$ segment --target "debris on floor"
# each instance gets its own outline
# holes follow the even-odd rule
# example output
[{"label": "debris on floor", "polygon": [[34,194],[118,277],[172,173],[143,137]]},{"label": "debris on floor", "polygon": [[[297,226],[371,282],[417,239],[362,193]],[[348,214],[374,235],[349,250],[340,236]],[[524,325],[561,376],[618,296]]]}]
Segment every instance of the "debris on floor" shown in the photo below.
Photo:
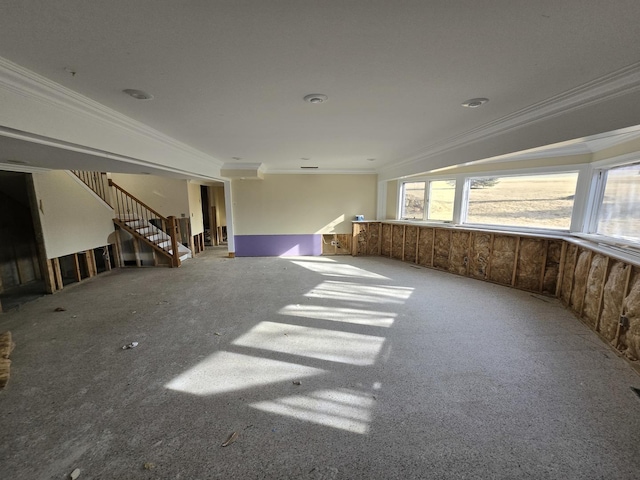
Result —
[{"label": "debris on floor", "polygon": [[66,308],[62,307],[56,307],[54,310],[54,312],[61,312],[66,311]]},{"label": "debris on floor", "polygon": [[8,382],[10,375],[11,360],[8,359],[16,344],[12,341],[12,336],[10,331],[0,334],[0,389],[4,388]]},{"label": "debris on floor", "polygon": [[137,342],[132,342],[128,344],[123,346],[122,348],[123,350],[130,349],[137,347],[140,344]]},{"label": "debris on floor", "polygon": [[145,470],[153,470],[151,469],[155,468],[155,464],[150,462],[145,462],[143,466]]},{"label": "debris on floor", "polygon": [[301,381],[297,380],[292,382],[294,385],[301,385]]},{"label": "debris on floor", "polygon": [[237,432],[233,432],[228,438],[221,446],[224,447],[226,447],[234,443],[238,439],[239,435],[239,433]]},{"label": "debris on floor", "polygon": [[214,335],[216,336],[220,336],[223,335],[219,332],[214,332]]},{"label": "debris on floor", "polygon": [[78,467],[71,472],[70,476],[69,476],[71,480],[76,480],[80,475],[80,470]]}]

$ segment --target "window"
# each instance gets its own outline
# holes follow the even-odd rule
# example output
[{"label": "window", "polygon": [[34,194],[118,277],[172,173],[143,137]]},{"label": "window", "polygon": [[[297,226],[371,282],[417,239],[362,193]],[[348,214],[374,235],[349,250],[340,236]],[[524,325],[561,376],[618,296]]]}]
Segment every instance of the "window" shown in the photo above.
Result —
[{"label": "window", "polygon": [[403,196],[401,219],[424,219],[425,205],[425,182],[409,182],[403,184],[402,196]]},{"label": "window", "polygon": [[599,175],[600,188],[604,190],[597,212],[597,220],[596,233],[607,236],[636,241],[640,240],[640,164],[613,167],[607,170],[600,170]]},{"label": "window", "polygon": [[455,180],[439,180],[403,183],[402,190],[402,206],[401,219],[407,219],[441,221],[452,221],[453,217],[453,212],[455,192]]},{"label": "window", "polygon": [[577,171],[567,173],[492,177],[477,177],[469,178],[468,201],[466,216],[467,223],[521,227],[569,230],[570,227],[578,175]]}]

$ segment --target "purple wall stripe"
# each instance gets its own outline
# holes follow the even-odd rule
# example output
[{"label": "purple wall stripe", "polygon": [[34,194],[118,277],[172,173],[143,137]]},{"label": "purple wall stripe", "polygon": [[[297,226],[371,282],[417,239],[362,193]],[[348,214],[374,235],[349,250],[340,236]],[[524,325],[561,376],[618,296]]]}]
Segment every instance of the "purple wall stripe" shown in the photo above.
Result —
[{"label": "purple wall stripe", "polygon": [[238,235],[234,236],[235,243],[236,257],[247,256],[319,256],[322,252],[322,235],[318,234],[300,234],[298,235]]}]

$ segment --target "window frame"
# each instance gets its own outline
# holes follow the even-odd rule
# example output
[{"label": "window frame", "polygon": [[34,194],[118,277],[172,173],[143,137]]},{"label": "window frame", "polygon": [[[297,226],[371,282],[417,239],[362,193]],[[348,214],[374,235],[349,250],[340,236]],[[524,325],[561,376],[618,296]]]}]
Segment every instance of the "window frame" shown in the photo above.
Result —
[{"label": "window frame", "polygon": [[[438,224],[450,224],[455,223],[459,180],[457,175],[439,175],[435,176],[423,176],[412,178],[407,178],[398,180],[398,188],[399,194],[398,209],[396,219],[400,221],[405,221]],[[453,215],[452,220],[436,220],[428,218],[430,210],[430,198],[429,200],[430,184],[435,181],[451,181],[455,182],[455,187],[453,211]],[[424,192],[424,213],[422,219],[407,218],[403,217],[405,190],[405,184],[410,183],[419,183],[423,181],[425,185]]]}]

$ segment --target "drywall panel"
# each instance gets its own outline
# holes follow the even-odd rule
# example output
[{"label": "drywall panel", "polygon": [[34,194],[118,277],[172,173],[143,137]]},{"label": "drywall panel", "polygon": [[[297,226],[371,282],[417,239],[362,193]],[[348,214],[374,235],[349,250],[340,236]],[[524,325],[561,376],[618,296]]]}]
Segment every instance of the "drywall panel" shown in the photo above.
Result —
[{"label": "drywall panel", "polygon": [[470,232],[464,231],[451,231],[451,241],[449,261],[449,271],[461,275],[467,275],[468,269],[468,260],[469,250]]},{"label": "drywall panel", "polygon": [[419,231],[418,246],[418,264],[425,266],[432,266],[433,248],[433,242],[434,228],[420,227]]},{"label": "drywall panel", "polygon": [[139,175],[121,174],[113,173],[111,177],[114,183],[118,185],[164,216],[188,217],[190,209],[189,201],[188,184],[187,180],[151,175]]},{"label": "drywall panel", "polygon": [[540,290],[545,261],[546,244],[544,240],[523,237],[520,240],[515,286],[520,289],[536,291]]},{"label": "drywall panel", "polygon": [[406,226],[405,233],[404,256],[404,261],[415,263],[416,261],[416,254],[418,238],[418,227],[414,226]]},{"label": "drywall panel", "polygon": [[513,236],[499,235],[495,235],[494,239],[488,278],[492,281],[507,285],[511,284],[516,256],[517,238]]},{"label": "drywall panel", "polygon": [[391,250],[392,228],[392,224],[382,224],[381,247],[381,255],[388,257],[392,256],[391,255]]},{"label": "drywall panel", "polygon": [[612,264],[604,288],[602,313],[599,326],[599,331],[607,340],[612,341],[615,339],[618,327],[620,315],[625,294],[625,288],[628,272],[631,267],[623,262],[617,261],[611,261]]},{"label": "drywall panel", "polygon": [[191,235],[197,235],[204,232],[204,223],[202,209],[202,197],[200,185],[193,183],[188,183],[188,192],[189,212],[191,223]]},{"label": "drywall panel", "polygon": [[469,254],[469,275],[474,278],[486,280],[487,274],[487,268],[489,264],[491,253],[492,235],[488,233],[483,233],[475,232],[472,234],[471,247]]},{"label": "drywall panel", "polygon": [[596,254],[592,257],[587,280],[583,309],[583,317],[592,329],[596,328],[600,312],[602,287],[604,283],[604,277],[608,263],[608,258],[600,254]]},{"label": "drywall panel", "polygon": [[392,232],[392,257],[401,261],[403,257],[404,237],[404,225],[393,225]]},{"label": "drywall panel", "polygon": [[46,254],[49,259],[66,255],[107,245],[109,235],[114,231],[113,218],[113,210],[100,201],[85,187],[75,180],[66,171],[53,171],[49,172],[33,174],[34,185],[43,232]]},{"label": "drywall panel", "polygon": [[224,187],[220,186],[210,187],[210,198],[211,206],[215,208],[217,217],[217,222],[218,226],[226,226],[226,209],[225,202]]},{"label": "drywall panel", "polygon": [[451,241],[451,230],[443,229],[435,229],[434,249],[433,266],[437,268],[448,270],[449,268],[449,257]]},{"label": "drywall panel", "polygon": [[376,205],[377,175],[275,175],[271,174],[260,181],[251,180],[232,180],[234,225],[236,235],[269,234],[299,234],[350,233],[355,215],[364,215],[365,219],[375,219]]}]

